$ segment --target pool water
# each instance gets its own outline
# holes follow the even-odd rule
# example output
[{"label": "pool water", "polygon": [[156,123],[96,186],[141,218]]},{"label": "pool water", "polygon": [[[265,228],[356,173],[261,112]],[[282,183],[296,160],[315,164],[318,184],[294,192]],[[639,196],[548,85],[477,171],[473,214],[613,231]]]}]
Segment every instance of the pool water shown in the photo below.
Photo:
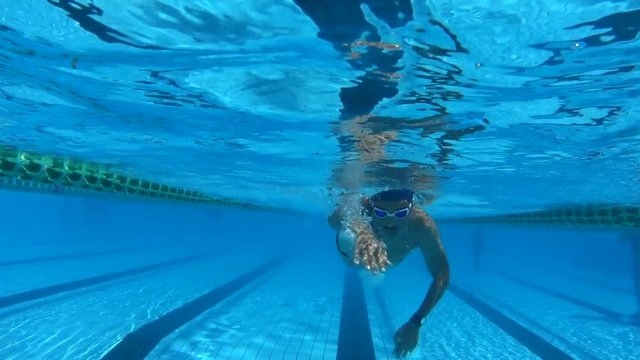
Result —
[{"label": "pool water", "polygon": [[[418,308],[433,279],[418,250],[379,276],[344,264],[327,218],[346,194],[367,195],[389,188],[410,188],[416,192],[415,204],[435,218],[450,265],[451,280],[445,293],[420,328],[418,346],[406,356],[411,359],[640,359],[640,221],[640,141],[638,103],[639,1],[556,1],[308,0],[185,1],[28,0],[0,3],[0,334],[0,359],[393,359],[395,333]],[[564,217],[525,217],[517,225],[497,216],[551,210]],[[590,221],[599,211],[588,212],[603,204],[613,209],[604,220]]]}]

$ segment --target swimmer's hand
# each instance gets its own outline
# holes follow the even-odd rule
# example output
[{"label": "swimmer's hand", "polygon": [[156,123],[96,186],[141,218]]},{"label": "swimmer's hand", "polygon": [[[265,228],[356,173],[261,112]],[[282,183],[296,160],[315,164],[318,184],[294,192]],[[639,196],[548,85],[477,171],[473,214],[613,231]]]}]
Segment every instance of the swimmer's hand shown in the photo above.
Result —
[{"label": "swimmer's hand", "polygon": [[363,230],[357,231],[357,235],[354,258],[353,260],[355,264],[364,266],[368,270],[375,274],[386,271],[386,269],[391,263],[388,261],[386,247],[384,243],[378,240],[370,230]]},{"label": "swimmer's hand", "polygon": [[395,334],[394,338],[395,344],[394,355],[399,358],[405,357],[408,353],[412,351],[417,345],[419,337],[419,327],[415,324],[410,321],[402,326]]}]

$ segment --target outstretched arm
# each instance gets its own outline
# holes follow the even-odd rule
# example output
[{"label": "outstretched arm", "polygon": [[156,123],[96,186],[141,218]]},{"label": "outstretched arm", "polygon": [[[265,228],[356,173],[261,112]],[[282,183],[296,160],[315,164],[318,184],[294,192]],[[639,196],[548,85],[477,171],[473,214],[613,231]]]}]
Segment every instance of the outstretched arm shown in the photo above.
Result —
[{"label": "outstretched arm", "polygon": [[[343,225],[343,221],[345,220],[347,204],[348,199],[343,199],[340,203],[328,218],[328,222],[331,227],[335,230],[339,230]],[[368,197],[364,197],[360,199],[359,207],[364,209],[368,209],[371,205],[371,201]],[[362,218],[358,217],[357,219],[351,219],[351,221],[355,227],[362,227],[368,225]]]},{"label": "outstretched arm", "polygon": [[421,250],[433,279],[431,284],[419,308],[411,318],[411,321],[419,325],[435,306],[444,293],[449,283],[449,266],[445,251],[441,243],[439,234],[434,224],[434,228],[431,232],[431,240],[426,244],[420,246]]},{"label": "outstretched arm", "polygon": [[[344,230],[347,226],[354,234],[358,234],[369,229],[369,224],[358,214],[353,214],[352,218],[347,219],[347,215],[346,206],[344,200],[333,212],[327,219],[329,224],[331,228],[338,232]],[[362,203],[363,205],[365,200],[363,200]]]},{"label": "outstretched arm", "polygon": [[[352,259],[346,259],[353,264],[362,266],[373,273],[377,273],[385,271],[390,264],[387,258],[386,246],[376,238],[370,225],[362,211],[370,211],[371,203],[369,199],[365,197],[360,200],[357,209],[352,209],[348,216],[344,200],[328,218],[329,225],[335,230],[339,232],[344,231],[346,227],[355,237],[355,247]],[[339,237],[336,237],[336,243],[340,252],[344,254],[340,249],[339,244]]]},{"label": "outstretched arm", "polygon": [[419,335],[419,329],[423,320],[435,306],[442,296],[448,285],[449,279],[449,268],[447,258],[441,243],[439,234],[433,220],[427,215],[420,220],[424,222],[422,228],[419,240],[419,247],[425,259],[425,261],[433,277],[433,280],[419,308],[411,317],[396,333],[394,337],[395,345],[394,354],[399,357],[404,357],[417,346]]}]

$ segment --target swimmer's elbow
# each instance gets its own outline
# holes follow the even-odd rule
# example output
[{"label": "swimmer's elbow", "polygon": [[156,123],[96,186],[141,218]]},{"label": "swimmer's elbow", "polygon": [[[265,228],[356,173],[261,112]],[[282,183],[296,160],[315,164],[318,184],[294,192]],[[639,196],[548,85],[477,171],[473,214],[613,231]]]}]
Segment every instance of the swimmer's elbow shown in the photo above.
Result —
[{"label": "swimmer's elbow", "polygon": [[450,273],[449,269],[448,264],[445,264],[440,270],[435,277],[435,281],[439,284],[439,286],[445,289],[448,287],[450,279]]},{"label": "swimmer's elbow", "polygon": [[442,273],[439,277],[438,280],[440,283],[442,288],[447,288],[449,284],[450,278],[450,276],[448,268],[447,269],[447,270]]}]

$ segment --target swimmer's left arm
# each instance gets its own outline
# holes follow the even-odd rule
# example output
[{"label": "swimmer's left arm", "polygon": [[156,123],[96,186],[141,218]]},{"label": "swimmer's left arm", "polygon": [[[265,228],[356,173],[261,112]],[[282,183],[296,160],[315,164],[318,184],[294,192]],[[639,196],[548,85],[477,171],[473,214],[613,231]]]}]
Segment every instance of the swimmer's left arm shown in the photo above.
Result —
[{"label": "swimmer's left arm", "polygon": [[446,254],[441,242],[439,232],[433,220],[427,215],[424,220],[424,234],[420,237],[419,245],[427,266],[433,277],[433,280],[419,308],[411,318],[411,322],[420,325],[422,321],[430,312],[433,309],[444,293],[449,283],[449,266]]},{"label": "swimmer's left arm", "polygon": [[417,346],[419,339],[419,329],[422,324],[422,320],[428,315],[442,296],[448,285],[449,279],[449,268],[447,258],[441,243],[439,235],[434,222],[428,215],[423,214],[417,219],[423,223],[419,225],[418,243],[429,269],[433,277],[433,281],[419,308],[403,326],[397,330],[394,337],[395,345],[394,354],[399,357],[403,357]]}]

